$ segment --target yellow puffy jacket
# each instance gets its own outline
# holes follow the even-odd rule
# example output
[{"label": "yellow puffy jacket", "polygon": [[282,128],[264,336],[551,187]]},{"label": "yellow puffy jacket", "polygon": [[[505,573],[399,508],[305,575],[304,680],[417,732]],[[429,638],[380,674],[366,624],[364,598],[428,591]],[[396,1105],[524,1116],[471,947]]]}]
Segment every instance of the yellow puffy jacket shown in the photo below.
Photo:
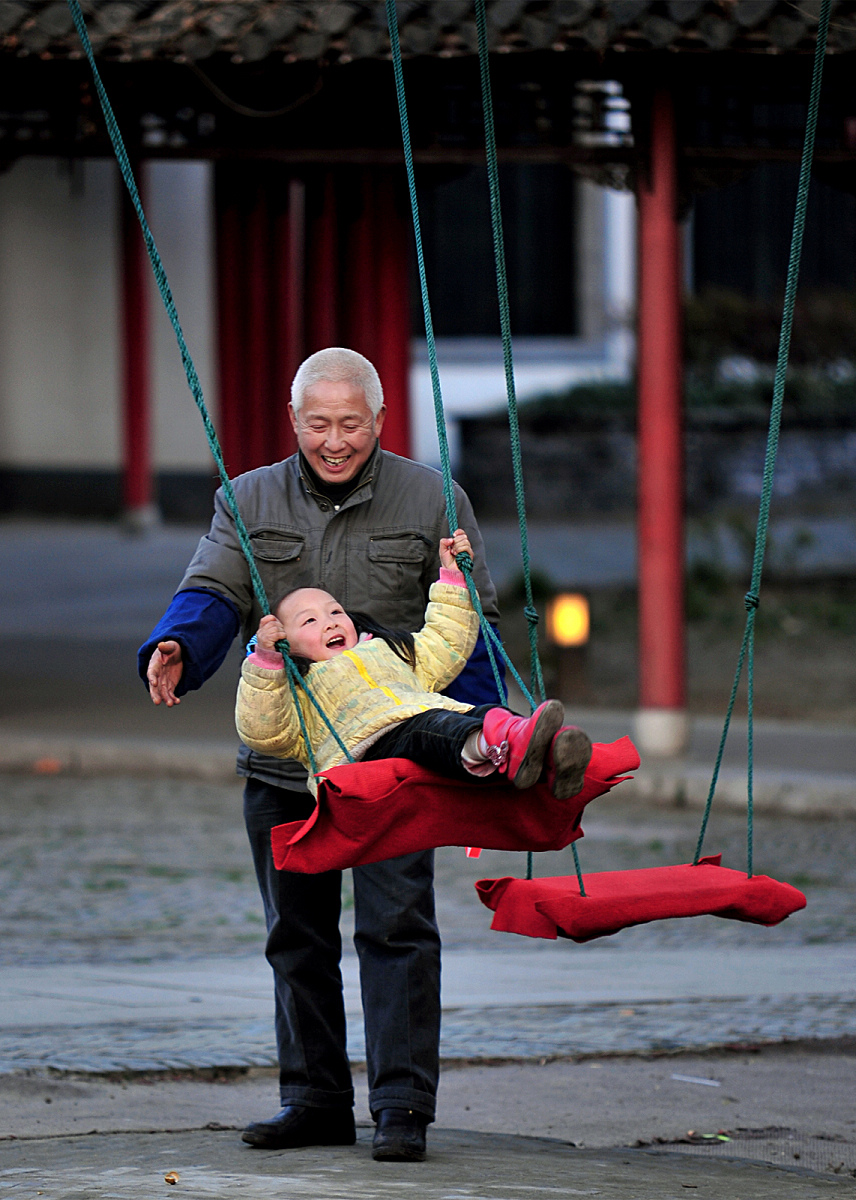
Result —
[{"label": "yellow puffy jacket", "polygon": [[[457,677],[475,646],[479,625],[466,588],[437,581],[431,586],[424,627],[414,634],[416,661],[415,671],[402,661],[385,641],[376,637],[328,660],[312,663],[305,681],[353,758],[358,759],[388,728],[432,707],[465,713],[474,707],[437,694]],[[309,760],[285,670],[260,666],[251,656],[244,661],[236,702],[236,724],[240,737],[251,749],[280,758],[295,758],[309,767]],[[298,688],[299,701],[319,772],[348,760],[306,694]],[[315,792],[315,782],[310,776],[309,787]]]}]

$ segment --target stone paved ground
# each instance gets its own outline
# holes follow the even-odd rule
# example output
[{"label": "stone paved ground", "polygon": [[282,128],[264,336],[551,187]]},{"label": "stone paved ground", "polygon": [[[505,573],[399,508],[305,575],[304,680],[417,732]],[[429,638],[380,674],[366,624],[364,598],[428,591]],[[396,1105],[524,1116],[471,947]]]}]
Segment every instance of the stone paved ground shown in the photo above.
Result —
[{"label": "stone paved ground", "polygon": [[197,1200],[238,1195],[249,1200],[266,1200],[273,1195],[305,1200],[397,1200],[418,1195],[421,1200],[508,1200],[584,1196],[613,1200],[676,1200],[689,1194],[721,1200],[800,1200],[853,1195],[853,1179],[739,1161],[695,1161],[689,1156],[654,1154],[641,1150],[580,1150],[549,1138],[526,1138],[446,1130],[435,1134],[426,1164],[374,1164],[369,1157],[369,1132],[363,1130],[355,1147],[262,1153],[236,1147],[232,1132],[203,1131],[179,1134],[158,1132],[141,1137],[122,1133],[106,1138],[64,1138],[0,1145],[0,1185],[5,1196],[30,1200],[35,1194],[53,1200],[137,1200],[170,1191],[165,1175],[174,1175],[175,1194]]},{"label": "stone paved ground", "polygon": [[[856,1036],[856,1000],[833,997],[785,998],[777,1000],[670,1001],[619,1003],[464,1008],[444,1011],[440,1053],[445,1061],[544,1061],[588,1055],[674,1053],[714,1046],[753,1045],[823,1039],[838,1041]],[[89,1073],[112,1073],[257,1067],[271,1067],[276,1061],[272,1020],[267,1014],[250,1020],[183,1017],[182,1021],[106,1021],[99,1025],[4,1030],[0,1035],[0,1060],[3,1072],[55,1071]],[[348,1049],[354,1063],[365,1062],[365,1047],[361,1015],[348,1018]]]},{"label": "stone paved ground", "polygon": [[[98,1021],[70,1019],[66,1033],[16,1020],[0,1034],[0,1056],[7,1070],[43,1068],[89,1071],[272,1064],[273,1035],[267,1012],[263,920],[241,821],[240,786],[162,780],[0,775],[0,968],[126,965],[180,971],[201,960],[220,961],[227,991],[230,971],[259,970],[258,999],[240,1011],[186,1008],[181,1023],[122,1004]],[[525,855],[487,852],[475,862],[453,847],[437,851],[437,900],[449,968],[455,955],[458,973],[481,954],[495,956],[482,970],[479,988],[454,1001],[444,1016],[442,1052],[446,1058],[549,1058],[564,1055],[634,1052],[806,1038],[838,1038],[856,1035],[856,1000],[852,978],[766,997],[741,981],[721,994],[698,987],[649,992],[593,996],[584,990],[565,1003],[563,974],[540,995],[489,996],[499,959],[536,954],[530,965],[537,979],[553,964],[573,973],[604,948],[620,957],[599,968],[608,970],[624,957],[637,979],[641,960],[652,979],[674,973],[675,952],[685,962],[695,954],[700,981],[710,977],[722,955],[739,955],[751,974],[753,955],[839,947],[848,963],[856,937],[856,873],[851,850],[856,821],[763,816],[756,823],[756,869],[794,883],[808,895],[808,908],[772,930],[711,917],[651,923],[588,946],[542,943],[489,931],[490,915],[478,902],[472,883],[477,877],[524,873]],[[652,866],[691,859],[698,830],[698,814],[679,809],[649,809],[608,799],[592,810],[579,851],[586,871]],[[746,823],[733,812],[714,813],[705,849],[723,851],[726,864],[743,865]],[[564,874],[573,870],[570,852],[536,857],[537,874]],[[359,1007],[349,1012],[349,1045],[356,1061],[364,1055]],[[352,919],[349,874],[344,883],[346,952]],[[87,993],[117,981],[75,983]],[[36,987],[41,995],[51,980],[49,975],[28,986]],[[504,1003],[501,1019],[492,1003]]]},{"label": "stone paved ground", "polygon": [[[172,957],[245,955],[264,946],[263,916],[242,823],[240,786],[163,780],[0,775],[0,964],[79,962],[153,962]],[[754,868],[792,883],[807,893],[808,909],[761,935],[765,946],[856,941],[856,864],[852,852],[856,819],[756,818]],[[601,800],[586,821],[586,836],[578,845],[584,870],[609,870],[687,861],[692,857],[699,825],[699,814],[678,809],[636,809],[617,801]],[[438,907],[446,947],[518,951],[523,939],[489,932],[489,914],[476,899],[473,880],[525,872],[525,855],[486,851],[480,860],[468,860],[458,848],[437,851]],[[758,928],[712,918],[657,923],[622,932],[609,945],[633,950],[705,946],[726,953],[729,947],[760,944]],[[705,841],[705,852],[723,851],[725,865],[741,867],[745,861],[745,822],[738,814],[715,812]],[[537,856],[536,871],[543,876],[572,872],[571,851]],[[345,875],[346,933],[351,884]]]}]

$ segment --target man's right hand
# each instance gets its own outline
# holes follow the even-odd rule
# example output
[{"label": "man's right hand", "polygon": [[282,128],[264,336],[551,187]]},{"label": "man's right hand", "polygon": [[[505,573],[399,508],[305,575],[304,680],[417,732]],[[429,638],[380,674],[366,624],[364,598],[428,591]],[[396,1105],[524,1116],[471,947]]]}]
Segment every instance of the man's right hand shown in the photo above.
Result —
[{"label": "man's right hand", "polygon": [[183,674],[182,648],[176,641],[168,640],[160,642],[151,657],[147,671],[147,677],[151,699],[156,706],[163,703],[170,707],[181,702],[174,692]]}]

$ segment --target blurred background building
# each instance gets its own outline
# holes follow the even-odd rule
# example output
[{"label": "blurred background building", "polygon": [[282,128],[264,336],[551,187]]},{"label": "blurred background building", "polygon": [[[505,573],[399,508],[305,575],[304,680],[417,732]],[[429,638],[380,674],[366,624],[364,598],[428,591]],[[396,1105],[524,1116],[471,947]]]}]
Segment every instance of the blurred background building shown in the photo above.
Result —
[{"label": "blurred background building", "polygon": [[[384,166],[288,167],[276,162],[165,158],[137,159],[148,218],[165,264],[188,341],[234,472],[268,462],[295,366],[311,350],[342,341],[383,359],[384,326],[393,326],[389,362],[378,361],[399,420],[387,434],[387,447],[436,465],[439,458],[415,262],[402,194],[403,170]],[[145,307],[135,306],[132,329],[122,327],[136,232],[123,244],[123,185],[113,159],[22,154],[6,162],[0,185],[0,502],[3,511],[107,517],[122,512],[123,429],[128,349],[135,350],[149,426],[153,502],[167,520],[203,519],[210,510],[212,464],[169,323],[145,263],[135,278]],[[563,163],[504,164],[501,178],[519,397],[560,390],[582,381],[629,381],[632,371],[635,248],[633,196],[580,178]],[[482,164],[420,166],[419,182],[427,266],[455,466],[460,467],[459,422],[505,403],[486,177]],[[292,450],[286,430],[281,452]]]},{"label": "blurred background building", "polygon": [[[435,463],[436,439],[407,218],[383,4],[89,0],[84,9],[143,189],[150,220],[233,472],[269,459],[272,431],[283,454],[292,448],[281,414],[292,369],[305,353],[334,341],[358,346],[377,359],[392,403],[389,447]],[[727,342],[722,310],[727,297],[778,304],[784,277],[817,5],[727,0],[495,1],[488,3],[518,387],[521,398],[560,393],[581,382],[631,383],[634,357],[636,187],[650,148],[650,99],[655,86],[667,84],[676,108],[684,293],[704,299],[693,311],[695,322]],[[0,510],[102,516],[153,505],[167,519],[203,518],[208,510],[213,472],[169,328],[123,213],[123,192],[69,14],[61,2],[22,0],[1,6],[0,38]],[[503,390],[471,2],[399,3],[434,317],[456,467],[465,474],[459,425],[502,404]],[[802,280],[810,290],[852,296],[856,288],[855,109],[852,66],[856,16],[848,0],[834,4],[828,70]],[[742,354],[707,348],[743,379],[759,359],[751,345]],[[127,469],[153,477],[127,489]]]}]

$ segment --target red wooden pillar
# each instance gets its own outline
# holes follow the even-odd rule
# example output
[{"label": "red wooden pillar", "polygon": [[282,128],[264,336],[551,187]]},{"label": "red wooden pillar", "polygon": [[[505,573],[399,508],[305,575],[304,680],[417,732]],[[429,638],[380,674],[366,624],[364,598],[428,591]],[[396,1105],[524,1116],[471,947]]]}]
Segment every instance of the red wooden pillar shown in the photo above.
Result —
[{"label": "red wooden pillar", "polygon": [[376,346],[376,262],[375,257],[376,239],[374,213],[375,205],[374,173],[368,167],[359,172],[357,185],[356,208],[349,227],[346,251],[346,287],[344,321],[345,345],[374,361]]},{"label": "red wooden pillar", "polygon": [[339,338],[338,327],[338,231],[335,184],[332,171],[327,171],[324,177],[319,209],[312,218],[308,250],[309,260],[307,275],[307,351],[311,353],[337,344]]},{"label": "red wooden pillar", "polygon": [[687,739],[684,598],[684,491],[680,307],[680,248],[677,210],[676,134],[673,99],[667,90],[658,90],[652,99],[649,172],[639,185],[638,400],[638,507],[640,703],[636,726],[641,750],[654,754],[675,755],[685,747]]},{"label": "red wooden pillar", "polygon": [[296,450],[296,442],[288,411],[291,383],[304,356],[305,338],[305,187],[303,179],[290,178],[286,192],[287,206],[278,212],[274,227],[274,288],[276,303],[272,346],[274,362],[272,389],[277,437],[274,459],[285,458]]},{"label": "red wooden pillar", "polygon": [[245,273],[246,334],[243,357],[244,365],[244,390],[240,412],[244,425],[242,441],[245,447],[245,459],[241,470],[254,469],[275,460],[277,427],[272,421],[271,387],[272,379],[271,328],[271,226],[266,182],[263,177],[256,180],[252,202],[246,220]]},{"label": "red wooden pillar", "polygon": [[[126,518],[134,525],[145,526],[156,520],[151,455],[151,376],[149,357],[150,325],[147,288],[149,265],[139,221],[126,189],[121,185],[121,256],[121,357],[123,413],[123,506]],[[143,191],[142,170],[137,172],[141,195]]]},{"label": "red wooden pillar", "polygon": [[377,182],[376,249],[377,274],[375,363],[383,385],[387,412],[381,440],[383,448],[406,457],[411,453],[409,399],[410,340],[410,307],[408,269],[408,229],[397,204],[395,179],[386,171]]}]

